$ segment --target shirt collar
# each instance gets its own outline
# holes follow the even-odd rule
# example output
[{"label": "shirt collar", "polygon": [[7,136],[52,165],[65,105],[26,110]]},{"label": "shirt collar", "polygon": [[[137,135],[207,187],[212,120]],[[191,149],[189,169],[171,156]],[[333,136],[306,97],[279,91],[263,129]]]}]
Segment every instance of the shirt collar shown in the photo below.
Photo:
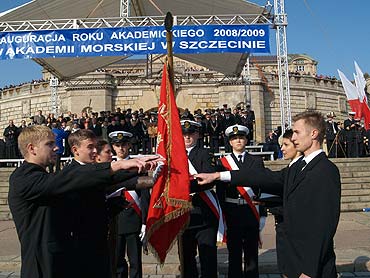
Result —
[{"label": "shirt collar", "polygon": [[191,151],[195,146],[194,144],[194,146],[187,148],[186,149],[188,155],[189,155]]},{"label": "shirt collar", "polygon": [[86,165],[86,163],[84,163],[80,161],[79,161],[76,159],[74,159],[75,161],[81,165]]},{"label": "shirt collar", "polygon": [[302,154],[301,156],[299,156],[295,158],[289,163],[289,167],[295,163],[295,162],[301,158],[302,158]]},{"label": "shirt collar", "polygon": [[324,151],[322,149],[318,149],[320,150],[317,150],[313,152],[307,156],[303,158],[307,164],[311,161],[318,155],[322,152]]},{"label": "shirt collar", "polygon": [[233,152],[233,154],[234,154],[236,158],[240,158],[239,157],[241,154],[243,159],[244,157],[246,152],[245,151],[239,154],[237,154]]}]

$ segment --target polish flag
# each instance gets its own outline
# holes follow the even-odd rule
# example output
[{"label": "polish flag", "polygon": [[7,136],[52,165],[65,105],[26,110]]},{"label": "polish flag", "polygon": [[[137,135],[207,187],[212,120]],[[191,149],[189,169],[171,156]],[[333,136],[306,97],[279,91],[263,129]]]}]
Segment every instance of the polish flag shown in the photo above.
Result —
[{"label": "polish flag", "polygon": [[356,61],[355,63],[354,61],[355,65],[356,74],[354,74],[354,78],[356,86],[358,93],[359,99],[361,103],[362,117],[364,117],[365,130],[370,129],[370,110],[368,106],[368,104],[367,97],[365,92],[366,82],[364,75],[362,71],[358,65]]},{"label": "polish flag", "polygon": [[346,96],[352,111],[356,112],[356,114],[355,118],[362,118],[362,105],[360,101],[358,91],[356,86],[350,82],[344,74],[344,73],[339,70],[338,69],[338,73],[342,83]]}]

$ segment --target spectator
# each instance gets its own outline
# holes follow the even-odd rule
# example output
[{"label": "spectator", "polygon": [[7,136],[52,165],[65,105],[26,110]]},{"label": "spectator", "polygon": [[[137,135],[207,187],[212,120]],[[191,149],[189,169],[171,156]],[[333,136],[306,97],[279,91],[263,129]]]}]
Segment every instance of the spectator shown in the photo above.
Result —
[{"label": "spectator", "polygon": [[15,159],[13,158],[18,158],[17,138],[18,136],[18,129],[14,124],[13,120],[9,120],[9,125],[5,129],[3,135],[5,139],[6,150],[5,154],[6,158]]},{"label": "spectator", "polygon": [[42,110],[38,110],[36,115],[33,118],[33,122],[38,125],[46,124],[46,119],[44,115],[42,115]]}]

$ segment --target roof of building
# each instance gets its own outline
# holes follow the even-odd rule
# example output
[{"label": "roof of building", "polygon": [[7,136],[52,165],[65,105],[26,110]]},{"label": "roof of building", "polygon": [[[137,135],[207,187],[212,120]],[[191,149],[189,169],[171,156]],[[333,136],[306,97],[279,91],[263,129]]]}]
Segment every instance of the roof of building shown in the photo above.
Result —
[{"label": "roof of building", "polygon": [[[5,12],[0,15],[0,22],[36,20],[63,19],[106,18],[120,17],[120,0],[107,0],[103,1],[89,0],[80,1],[72,0],[34,0],[16,8]],[[242,0],[230,0],[226,1],[222,0],[170,0],[137,0],[130,3],[131,16],[155,16],[164,15],[167,11],[171,11],[173,15],[208,15],[245,14],[250,15],[256,18],[265,11],[264,8],[256,4]],[[116,56],[114,57],[90,57],[33,59],[42,66],[61,79],[69,79],[108,65],[128,57],[122,56]],[[212,53],[210,54],[202,54],[176,55],[180,58],[228,75],[236,75],[240,74],[248,56],[248,53]]]},{"label": "roof of building", "polygon": [[[262,63],[276,63],[277,61],[277,56],[275,55],[259,55],[257,56],[252,56],[251,58],[251,62]],[[311,60],[316,63],[318,63],[313,58],[306,54],[288,54],[288,62],[291,62],[297,59],[304,58],[310,60]]]}]

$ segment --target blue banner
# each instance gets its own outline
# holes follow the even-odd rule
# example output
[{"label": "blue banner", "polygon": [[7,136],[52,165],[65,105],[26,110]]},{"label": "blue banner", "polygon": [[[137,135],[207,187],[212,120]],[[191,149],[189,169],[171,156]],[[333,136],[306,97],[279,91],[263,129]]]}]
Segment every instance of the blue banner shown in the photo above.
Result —
[{"label": "blue banner", "polygon": [[[163,26],[147,26],[141,27],[103,28],[87,29],[49,30],[26,32],[0,32],[0,59],[58,58],[63,57],[115,56],[119,56],[151,54],[163,54],[167,53],[166,32]],[[173,26],[173,54],[222,53],[226,52],[247,53],[270,53],[269,36],[269,25],[205,25],[201,26]]]}]

